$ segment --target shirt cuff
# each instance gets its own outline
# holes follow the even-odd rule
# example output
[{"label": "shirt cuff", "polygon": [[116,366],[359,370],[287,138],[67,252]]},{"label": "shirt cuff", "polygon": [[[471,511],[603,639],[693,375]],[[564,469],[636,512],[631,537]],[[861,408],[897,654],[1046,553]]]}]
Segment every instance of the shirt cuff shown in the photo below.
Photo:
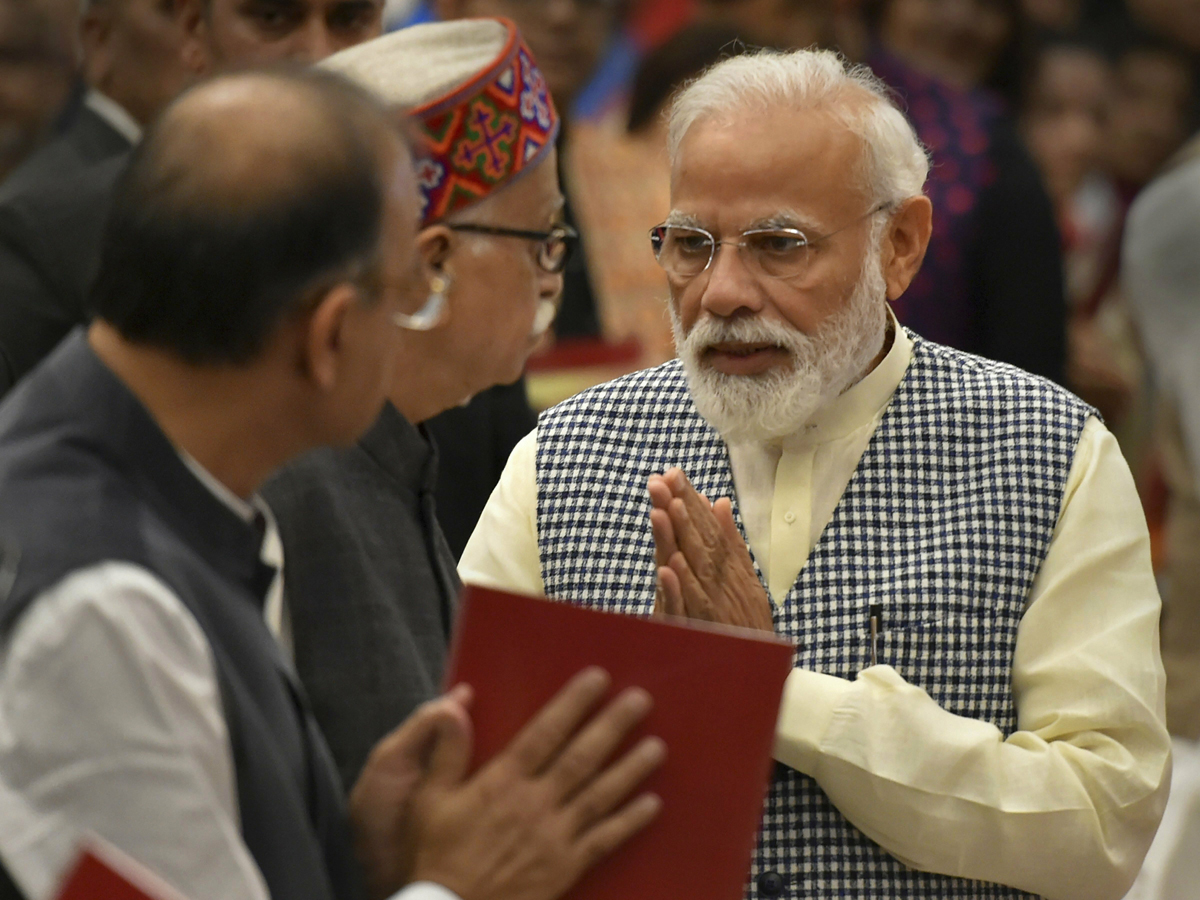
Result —
[{"label": "shirt cuff", "polygon": [[407,886],[393,896],[391,900],[460,900],[457,894],[438,884],[430,882],[417,882]]},{"label": "shirt cuff", "polygon": [[811,776],[815,774],[823,740],[828,732],[836,710],[848,693],[853,690],[853,683],[841,678],[796,667],[788,676],[785,684],[777,726],[774,756],[780,762]]}]

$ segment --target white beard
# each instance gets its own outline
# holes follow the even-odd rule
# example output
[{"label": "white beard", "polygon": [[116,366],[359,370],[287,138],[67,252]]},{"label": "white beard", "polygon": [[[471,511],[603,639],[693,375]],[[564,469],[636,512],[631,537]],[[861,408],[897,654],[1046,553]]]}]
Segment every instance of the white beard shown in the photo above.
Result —
[{"label": "white beard", "polygon": [[[886,332],[886,289],[878,243],[871,240],[860,277],[847,305],[829,318],[811,338],[784,323],[749,317],[723,320],[704,314],[685,336],[674,303],[669,305],[676,350],[682,362],[693,399],[701,415],[730,443],[776,440],[798,431],[819,409],[859,381],[883,346]],[[721,342],[772,343],[787,351],[791,365],[776,367],[761,375],[731,375],[719,372],[703,361],[704,350]]]}]

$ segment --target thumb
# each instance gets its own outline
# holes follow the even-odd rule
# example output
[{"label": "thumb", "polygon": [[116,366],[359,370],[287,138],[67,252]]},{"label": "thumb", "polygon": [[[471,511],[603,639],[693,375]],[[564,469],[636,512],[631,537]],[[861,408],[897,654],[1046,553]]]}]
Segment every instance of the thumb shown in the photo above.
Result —
[{"label": "thumb", "polygon": [[433,747],[428,766],[428,781],[448,787],[458,784],[465,778],[470,763],[473,746],[473,731],[470,719],[460,704],[441,703],[436,705],[437,715],[433,725],[435,733]]}]

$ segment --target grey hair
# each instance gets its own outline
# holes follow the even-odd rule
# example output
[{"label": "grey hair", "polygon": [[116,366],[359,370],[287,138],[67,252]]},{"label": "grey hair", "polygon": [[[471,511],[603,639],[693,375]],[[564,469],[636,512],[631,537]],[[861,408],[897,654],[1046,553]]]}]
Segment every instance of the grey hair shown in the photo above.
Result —
[{"label": "grey hair", "polygon": [[674,168],[683,138],[697,121],[730,118],[741,111],[768,112],[774,108],[828,110],[862,140],[864,151],[859,174],[861,185],[873,204],[898,203],[921,193],[929,171],[929,157],[908,120],[894,103],[888,87],[866,66],[852,65],[837,53],[826,50],[803,50],[788,52],[762,50],[718,62],[679,92],[670,107],[668,129],[668,152]]}]

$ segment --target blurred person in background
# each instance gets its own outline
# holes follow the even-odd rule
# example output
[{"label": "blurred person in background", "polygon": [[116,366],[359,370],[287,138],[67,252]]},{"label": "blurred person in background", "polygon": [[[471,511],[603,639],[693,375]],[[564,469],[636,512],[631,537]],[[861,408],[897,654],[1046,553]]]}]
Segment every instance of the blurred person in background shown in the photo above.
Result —
[{"label": "blurred person in background", "polygon": [[815,46],[830,47],[836,42],[837,13],[839,4],[832,0],[734,0],[698,0],[696,17],[700,21],[714,23],[732,29],[741,40],[754,46],[799,49]]},{"label": "blurred person in background", "polygon": [[315,62],[335,50],[380,34],[383,0],[258,0],[254,3],[223,0],[91,0],[80,22],[86,73],[92,89],[68,133],[31,158],[0,192],[0,395],[51,351],[73,326],[88,321],[87,293],[94,273],[101,230],[113,185],[142,129],[181,88],[209,72],[280,61]]},{"label": "blurred person in background", "polygon": [[1014,96],[1019,75],[1024,37],[1024,20],[1017,0],[882,0],[875,5],[876,33],[882,45],[918,71],[966,92],[979,88],[989,89],[1009,100]]},{"label": "blurred person in background", "polygon": [[1127,35],[1115,58],[1113,83],[1101,144],[1101,165],[1107,179],[1094,179],[1089,186],[1089,199],[1098,228],[1087,281],[1078,281],[1069,319],[1069,385],[1102,411],[1135,469],[1141,474],[1151,415],[1144,389],[1144,362],[1138,336],[1120,285],[1121,248],[1127,212],[1135,198],[1179,149],[1192,129],[1195,92],[1193,63],[1186,52],[1163,39],[1135,31]]},{"label": "blurred person in background", "polygon": [[1074,336],[1068,368],[1071,385],[1100,409],[1109,423],[1119,420],[1130,400],[1130,387],[1104,347],[1078,339],[1078,331],[1074,326],[1090,303],[1110,261],[1112,230],[1120,215],[1120,205],[1104,165],[1110,110],[1116,85],[1115,70],[1101,48],[1083,39],[1069,36],[1045,37],[1032,54],[1020,114],[1021,133],[1040,170],[1056,209],[1062,240],[1067,291],[1069,332]]},{"label": "blurred person in background", "polygon": [[76,57],[73,28],[60,22],[53,12],[51,0],[3,0],[0,4],[0,185],[21,162],[55,131],[70,100],[76,76]]},{"label": "blurred person in background", "polygon": [[1021,0],[1021,8],[1028,23],[1033,27],[1052,32],[1065,33],[1073,31],[1079,23],[1083,10],[1083,0]]},{"label": "blurred person in background", "polygon": [[925,265],[895,308],[901,322],[939,342],[1014,365],[1061,382],[1065,352],[1065,301],[1060,244],[1054,211],[1039,174],[1008,115],[1007,99],[1023,30],[1016,0],[878,0],[865,10],[875,43],[866,61],[896,92],[933,160],[927,192],[938,211]]},{"label": "blurred person in background", "polygon": [[[1192,900],[1200,877],[1200,352],[1200,178],[1200,138],[1193,137],[1133,203],[1127,220],[1122,249],[1121,291],[1144,352],[1151,417],[1147,466],[1164,496],[1160,522],[1151,522],[1161,528],[1160,581],[1164,605],[1161,642],[1166,682],[1167,725],[1173,737],[1174,762],[1171,793],[1160,830],[1129,900]],[[1190,37],[1200,49],[1200,31]]]},{"label": "blurred person in background", "polygon": [[0,194],[6,203],[26,192],[36,193],[77,175],[82,170],[127,151],[139,138],[143,127],[196,76],[185,66],[181,53],[186,31],[185,18],[186,0],[83,0],[82,13],[72,25],[82,50],[83,101],[61,136],[34,155],[5,184]]}]

